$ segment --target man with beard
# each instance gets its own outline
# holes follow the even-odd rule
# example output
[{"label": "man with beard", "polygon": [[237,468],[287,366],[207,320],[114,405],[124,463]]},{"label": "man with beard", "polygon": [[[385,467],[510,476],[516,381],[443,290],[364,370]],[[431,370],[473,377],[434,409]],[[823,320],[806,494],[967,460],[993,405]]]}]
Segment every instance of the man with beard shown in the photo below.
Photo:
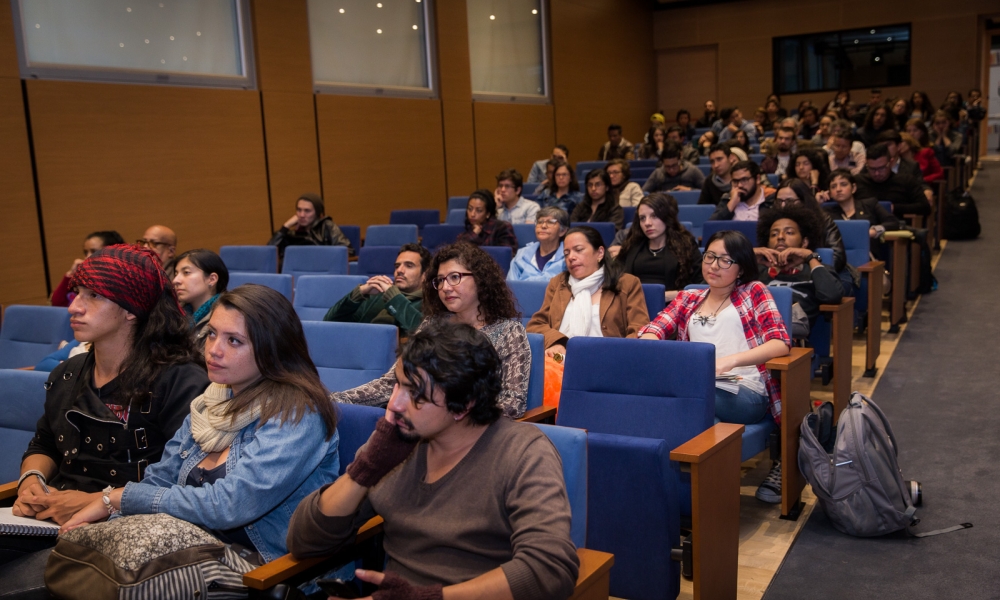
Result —
[{"label": "man with beard", "polygon": [[767,156],[762,162],[760,166],[763,173],[785,173],[792,155],[796,151],[795,138],[795,129],[787,127],[779,127],[776,132],[774,143],[776,153],[772,156]]},{"label": "man with beard", "polygon": [[724,194],[718,204],[716,209],[709,220],[757,221],[760,209],[770,209],[772,202],[765,199],[764,189],[756,183],[761,172],[759,166],[751,161],[740,161],[731,168],[731,180],[732,188],[728,194]]}]

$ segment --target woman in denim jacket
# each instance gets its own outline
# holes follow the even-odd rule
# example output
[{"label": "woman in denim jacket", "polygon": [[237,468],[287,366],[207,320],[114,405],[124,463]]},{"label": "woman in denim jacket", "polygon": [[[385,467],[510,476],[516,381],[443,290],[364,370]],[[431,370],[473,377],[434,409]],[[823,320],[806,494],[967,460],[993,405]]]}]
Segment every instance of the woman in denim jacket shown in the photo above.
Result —
[{"label": "woman in denim jacket", "polygon": [[103,496],[77,513],[64,526],[64,531],[105,518],[110,514],[165,513],[209,529],[224,542],[241,546],[248,561],[260,563],[276,559],[287,552],[285,542],[290,516],[302,498],[338,477],[339,462],[335,412],[308,353],[301,325],[290,303],[279,293],[263,286],[248,284],[222,294],[214,306],[207,328],[205,355],[211,386],[191,403],[191,413],[167,445],[160,462],[148,468],[142,481],[116,489],[107,488]]}]

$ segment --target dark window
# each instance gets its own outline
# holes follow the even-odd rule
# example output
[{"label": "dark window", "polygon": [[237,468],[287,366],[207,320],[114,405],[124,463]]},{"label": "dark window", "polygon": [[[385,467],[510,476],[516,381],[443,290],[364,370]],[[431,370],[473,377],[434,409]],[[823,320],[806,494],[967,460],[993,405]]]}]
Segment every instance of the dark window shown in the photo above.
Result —
[{"label": "dark window", "polygon": [[779,94],[910,85],[910,24],[892,25],[777,38],[773,38],[773,71],[774,91]]}]

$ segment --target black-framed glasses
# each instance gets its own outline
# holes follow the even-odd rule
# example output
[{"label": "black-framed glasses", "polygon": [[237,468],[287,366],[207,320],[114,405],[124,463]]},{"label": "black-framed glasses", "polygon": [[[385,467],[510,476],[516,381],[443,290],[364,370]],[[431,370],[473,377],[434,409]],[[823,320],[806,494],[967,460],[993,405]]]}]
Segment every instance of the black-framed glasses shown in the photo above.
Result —
[{"label": "black-framed glasses", "polygon": [[167,242],[162,242],[153,240],[141,239],[136,240],[136,244],[154,249],[163,246],[165,247],[171,245]]},{"label": "black-framed glasses", "polygon": [[439,290],[446,281],[450,287],[456,287],[461,284],[462,279],[465,277],[470,277],[474,274],[467,272],[451,272],[447,276],[434,278],[432,282],[434,289]]},{"label": "black-framed glasses", "polygon": [[737,185],[749,183],[753,181],[754,177],[745,177],[741,178],[732,178],[731,181],[732,183]]},{"label": "black-framed glasses", "polygon": [[703,263],[710,265],[716,262],[721,269],[726,270],[730,268],[735,264],[734,260],[727,256],[716,255],[714,252],[706,252],[703,257]]}]

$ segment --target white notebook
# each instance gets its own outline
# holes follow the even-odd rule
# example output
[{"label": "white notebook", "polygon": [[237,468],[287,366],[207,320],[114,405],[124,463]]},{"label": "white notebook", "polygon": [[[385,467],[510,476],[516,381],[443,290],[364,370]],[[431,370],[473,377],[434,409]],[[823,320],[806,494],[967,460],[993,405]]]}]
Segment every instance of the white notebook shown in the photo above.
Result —
[{"label": "white notebook", "polygon": [[33,518],[29,518],[14,516],[10,507],[0,508],[0,534],[15,535],[46,536],[54,536],[58,535],[60,526],[54,522],[48,521],[40,521]]}]

